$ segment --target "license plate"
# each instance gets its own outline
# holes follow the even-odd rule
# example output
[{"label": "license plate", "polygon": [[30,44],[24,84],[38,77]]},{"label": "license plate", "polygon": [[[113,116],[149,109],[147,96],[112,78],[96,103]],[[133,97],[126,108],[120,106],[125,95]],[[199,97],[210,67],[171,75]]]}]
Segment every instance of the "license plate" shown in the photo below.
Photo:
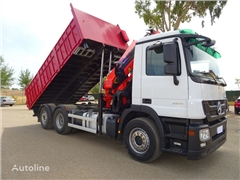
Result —
[{"label": "license plate", "polygon": [[223,125],[222,125],[218,127],[217,128],[217,134],[219,134],[223,132]]}]

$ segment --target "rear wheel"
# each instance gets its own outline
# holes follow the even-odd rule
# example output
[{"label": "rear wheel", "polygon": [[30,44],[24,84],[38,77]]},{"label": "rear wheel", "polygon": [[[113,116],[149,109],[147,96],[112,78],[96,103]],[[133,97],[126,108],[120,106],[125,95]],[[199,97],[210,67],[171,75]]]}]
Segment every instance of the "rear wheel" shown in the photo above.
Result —
[{"label": "rear wheel", "polygon": [[54,127],[57,132],[57,133],[62,134],[67,134],[71,132],[72,128],[68,126],[68,120],[69,122],[68,113],[63,107],[60,107],[55,110],[53,118],[54,122]]},{"label": "rear wheel", "polygon": [[40,111],[39,118],[39,119],[41,123],[41,125],[43,129],[51,129],[53,128],[53,124],[52,120],[51,116],[52,117],[51,113],[52,113],[48,107],[47,106],[43,106]]},{"label": "rear wheel", "polygon": [[160,149],[160,138],[155,124],[152,119],[147,118],[144,117],[140,118],[136,118],[130,121],[126,126],[124,132],[124,136],[123,134],[125,144],[128,151],[131,156],[139,161],[145,162],[149,162],[153,161],[158,158],[161,154],[162,153]]}]

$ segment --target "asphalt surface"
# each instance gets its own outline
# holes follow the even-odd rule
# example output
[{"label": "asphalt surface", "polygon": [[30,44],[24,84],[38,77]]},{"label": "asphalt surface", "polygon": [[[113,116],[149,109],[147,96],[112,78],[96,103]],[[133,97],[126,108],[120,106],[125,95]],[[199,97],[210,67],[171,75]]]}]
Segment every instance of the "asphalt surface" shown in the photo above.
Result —
[{"label": "asphalt surface", "polygon": [[2,127],[1,150],[1,179],[219,179],[240,179],[239,168],[240,170],[240,145],[239,141],[240,133],[240,115],[234,115],[232,106],[228,114],[228,127],[227,142],[215,152],[206,158],[199,160],[189,160],[185,157],[173,154],[164,153],[155,161],[151,163],[141,163],[134,160],[129,156],[122,142],[116,141],[105,136],[100,136],[86,132],[80,131],[66,135],[59,135],[53,130],[46,130],[42,129],[40,123],[37,122],[37,118],[32,116],[32,111],[27,110],[26,106],[19,106],[7,107],[0,107],[2,117],[0,122]]}]

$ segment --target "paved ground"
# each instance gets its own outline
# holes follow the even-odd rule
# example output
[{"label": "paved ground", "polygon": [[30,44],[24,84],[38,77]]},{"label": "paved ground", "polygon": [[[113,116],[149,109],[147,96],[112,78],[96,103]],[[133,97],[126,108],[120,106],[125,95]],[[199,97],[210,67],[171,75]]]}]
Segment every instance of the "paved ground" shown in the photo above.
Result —
[{"label": "paved ground", "polygon": [[36,117],[32,117],[32,111],[27,110],[25,106],[15,106],[11,107],[4,107],[0,108],[2,119],[0,123],[2,123],[1,156],[1,179],[219,179],[240,179],[239,172],[239,158],[240,116],[233,115],[232,106],[228,115],[228,139],[226,143],[210,156],[204,159],[198,160],[188,160],[184,157],[172,154],[163,153],[159,159],[152,163],[140,163],[131,159],[122,143],[104,136],[99,136],[89,133],[80,131],[67,135],[59,135],[53,130],[44,130],[37,121]]}]

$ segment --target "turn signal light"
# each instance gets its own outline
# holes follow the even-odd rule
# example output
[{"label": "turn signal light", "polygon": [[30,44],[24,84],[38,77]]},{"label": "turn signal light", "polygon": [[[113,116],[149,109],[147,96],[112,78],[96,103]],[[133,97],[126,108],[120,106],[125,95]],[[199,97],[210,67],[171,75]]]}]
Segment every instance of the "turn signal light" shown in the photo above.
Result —
[{"label": "turn signal light", "polygon": [[195,134],[195,132],[191,130],[189,130],[188,133],[189,136],[194,136]]}]

